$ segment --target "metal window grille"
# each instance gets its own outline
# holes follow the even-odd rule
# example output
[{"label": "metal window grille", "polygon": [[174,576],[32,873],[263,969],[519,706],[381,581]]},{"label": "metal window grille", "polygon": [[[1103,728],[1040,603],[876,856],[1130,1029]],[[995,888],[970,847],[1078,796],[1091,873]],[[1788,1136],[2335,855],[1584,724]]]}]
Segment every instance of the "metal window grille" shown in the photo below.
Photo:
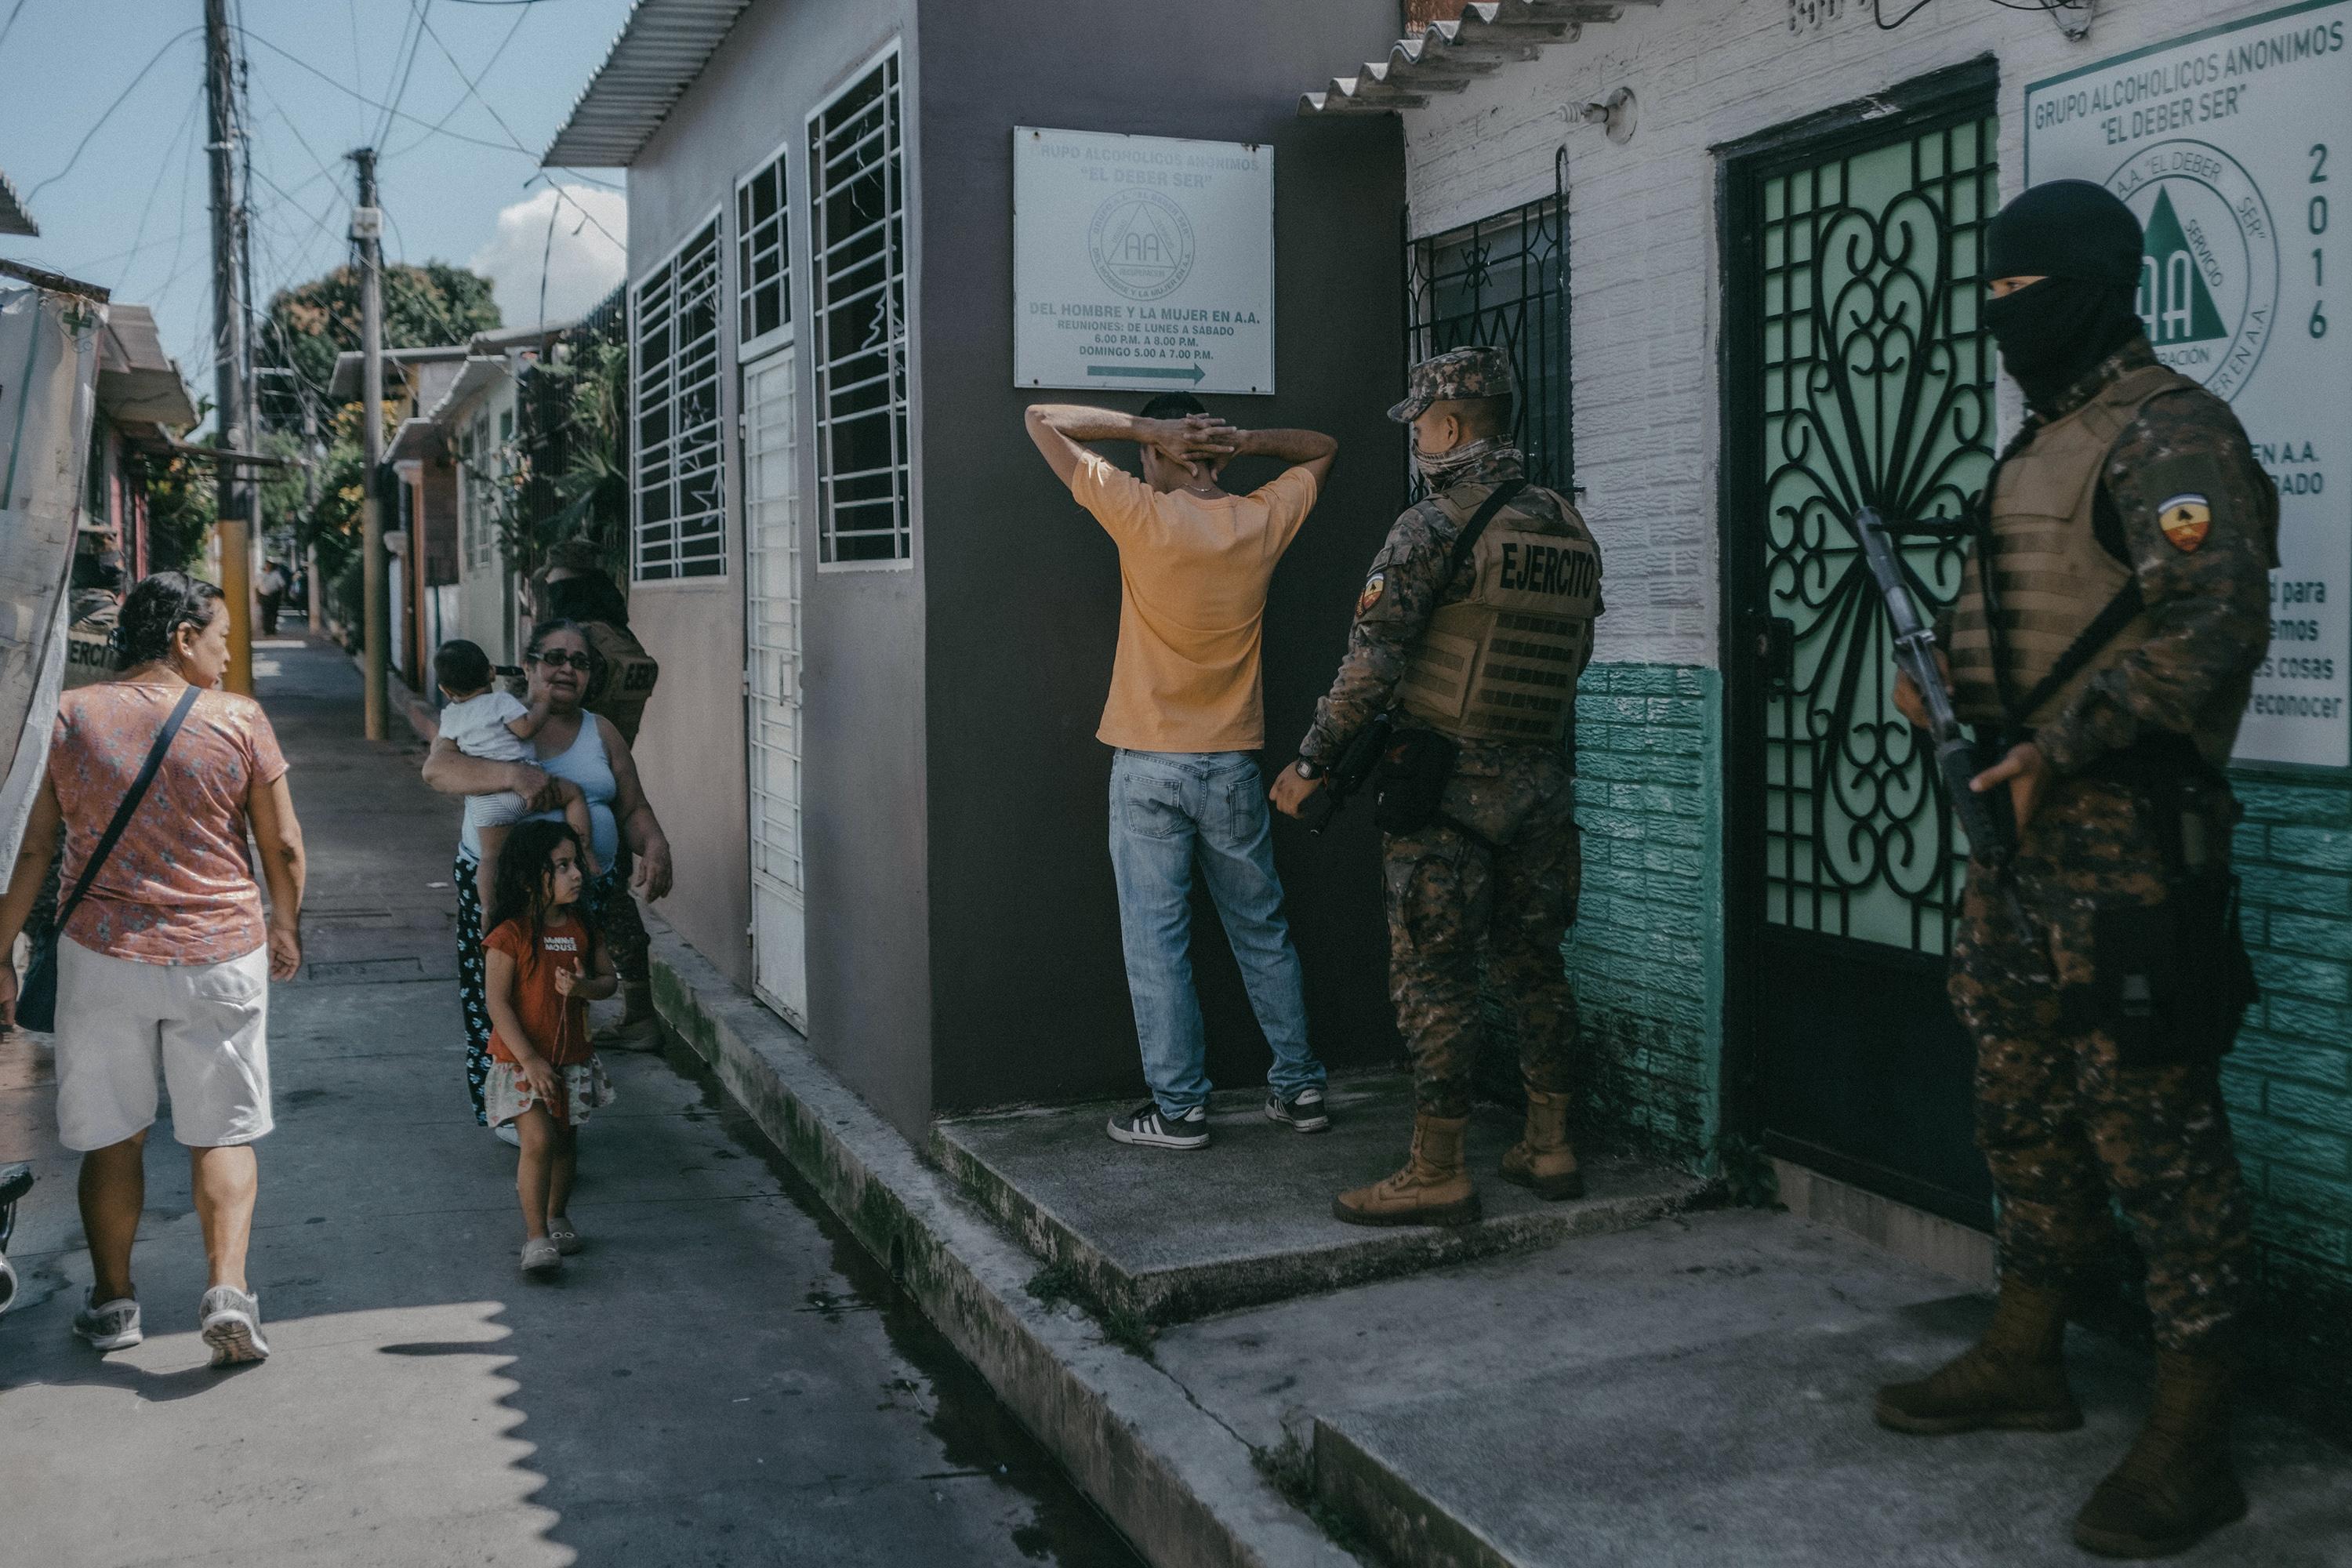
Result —
[{"label": "metal window grille", "polygon": [[1406,243],[1408,363],[1462,346],[1500,346],[1510,353],[1520,390],[1514,414],[1514,433],[1534,482],[1566,494],[1574,490],[1574,473],[1569,277],[1569,221],[1564,149],[1555,156],[1555,190],[1549,195],[1458,229]]},{"label": "metal window grille", "polygon": [[810,121],[811,239],[820,565],[887,564],[911,560],[912,514],[910,495],[903,162],[899,63],[895,52]]},{"label": "metal window grille", "polygon": [[719,226],[715,216],[633,290],[633,375],[635,395],[635,463],[633,577],[637,582],[724,574],[726,567],[719,416],[719,341],[720,272]]},{"label": "metal window grille", "polygon": [[497,541],[494,487],[491,473],[499,455],[491,439],[489,418],[487,410],[475,414],[461,448],[464,480],[464,511],[466,556],[469,564],[478,567],[488,564],[494,556]]},{"label": "metal window grille", "polygon": [[742,184],[737,191],[737,273],[739,347],[762,340],[792,325],[789,265],[789,217],[784,154],[781,153]]}]

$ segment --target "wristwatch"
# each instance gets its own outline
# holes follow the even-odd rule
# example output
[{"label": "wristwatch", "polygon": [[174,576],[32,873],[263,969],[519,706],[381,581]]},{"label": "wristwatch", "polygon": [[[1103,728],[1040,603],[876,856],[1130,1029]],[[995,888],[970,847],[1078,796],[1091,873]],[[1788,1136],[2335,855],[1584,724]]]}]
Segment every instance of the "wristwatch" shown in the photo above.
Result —
[{"label": "wristwatch", "polygon": [[1295,770],[1299,777],[1306,780],[1315,780],[1320,778],[1325,771],[1323,765],[1306,758],[1302,757],[1297,759],[1294,764]]}]

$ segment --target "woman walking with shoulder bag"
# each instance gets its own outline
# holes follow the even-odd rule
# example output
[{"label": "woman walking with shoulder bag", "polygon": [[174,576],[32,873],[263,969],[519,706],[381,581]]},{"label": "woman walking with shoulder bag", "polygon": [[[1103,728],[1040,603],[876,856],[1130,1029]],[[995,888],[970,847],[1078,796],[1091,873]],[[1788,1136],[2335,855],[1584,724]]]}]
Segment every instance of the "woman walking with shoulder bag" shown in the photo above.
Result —
[{"label": "woman walking with shoulder bag", "polygon": [[[158,1109],[157,1071],[170,1087],[174,1135],[191,1152],[192,1181],[210,1269],[198,1316],[215,1366],[262,1360],[268,1352],[244,1268],[258,1176],[252,1143],[272,1129],[265,1028],[268,981],[291,979],[301,963],[298,922],[305,870],[302,839],[285,780],[287,765],[263,709],[250,699],[215,690],[228,662],[227,612],[215,586],[171,571],[143,579],[123,602],[118,630],[118,679],[63,694],[44,779],[0,910],[0,953],[9,951],[31,908],[64,825],[64,864],[53,982],[60,1142],[82,1153],[79,1196],[94,1279],[73,1331],[100,1352],[127,1348],[143,1338],[130,1260],[144,1195],[143,1145]],[[245,851],[249,822],[271,896],[268,922]],[[37,957],[24,996],[29,1025],[49,979]],[[19,1002],[14,968],[0,963],[0,1005]]]}]

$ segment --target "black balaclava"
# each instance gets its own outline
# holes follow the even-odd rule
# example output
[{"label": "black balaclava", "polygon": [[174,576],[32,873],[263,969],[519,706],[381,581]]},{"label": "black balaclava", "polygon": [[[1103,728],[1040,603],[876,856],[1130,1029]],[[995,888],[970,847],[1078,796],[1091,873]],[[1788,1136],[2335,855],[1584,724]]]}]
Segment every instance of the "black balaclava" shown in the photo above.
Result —
[{"label": "black balaclava", "polygon": [[2086,181],[2061,180],[2032,187],[2007,205],[1989,225],[1984,275],[1989,279],[2038,275],[2043,281],[1985,303],[1982,319],[2000,348],[2003,364],[2036,409],[2046,412],[2063,392],[2144,330],[2136,308],[2144,239],[2141,225],[2125,204],[2103,186]]}]

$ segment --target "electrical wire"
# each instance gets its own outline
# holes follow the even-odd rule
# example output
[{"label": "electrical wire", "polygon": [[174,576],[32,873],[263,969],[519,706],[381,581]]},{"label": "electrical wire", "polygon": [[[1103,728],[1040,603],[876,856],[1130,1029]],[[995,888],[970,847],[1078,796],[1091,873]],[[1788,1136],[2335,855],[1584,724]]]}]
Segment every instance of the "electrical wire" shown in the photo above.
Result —
[{"label": "electrical wire", "polygon": [[[0,22],[0,43],[5,43],[5,39],[26,5],[27,0],[18,0],[11,9],[5,22]],[[467,0],[467,3],[481,3],[481,0]]]},{"label": "electrical wire", "polygon": [[[127,282],[131,265],[142,245],[145,230],[156,198],[165,182],[168,169],[177,154],[184,140],[188,136],[203,95],[203,88],[200,82],[197,89],[192,92],[177,130],[168,143],[163,165],[158,168],[154,184],[151,187],[135,228],[131,247],[125,253],[124,266],[115,286],[115,292],[120,294]],[[5,28],[0,28],[0,37],[5,37]]]},{"label": "electrical wire", "polygon": [[[386,109],[391,107],[339,80],[257,33],[246,30],[249,40],[263,47],[368,107]],[[467,143],[502,152],[527,151],[505,142],[495,142],[440,128],[436,133]],[[394,110],[394,117],[434,130],[429,122],[407,112]]]},{"label": "electrical wire", "polygon": [[421,8],[416,0],[409,0],[410,7],[420,30],[410,41],[406,61],[403,68],[390,103],[385,106],[385,117],[379,126],[372,143],[380,146],[391,129],[394,116],[397,115],[422,46],[423,33],[430,29],[426,17],[434,0],[424,0]]},{"label": "electrical wire", "polygon": [[43,191],[70,172],[90,142],[110,120],[113,115],[132,94],[145,77],[167,53],[180,43],[201,33],[202,27],[192,27],[184,30],[164,42],[79,142],[63,168],[30,189],[22,200],[28,205]]},{"label": "electrical wire", "polygon": [[400,148],[393,150],[384,155],[383,163],[399,157],[421,145],[442,128],[463,109],[469,99],[476,97],[475,85],[494,68],[531,13],[527,7],[517,11],[515,21],[474,80],[467,83],[467,89],[429,130]]}]

